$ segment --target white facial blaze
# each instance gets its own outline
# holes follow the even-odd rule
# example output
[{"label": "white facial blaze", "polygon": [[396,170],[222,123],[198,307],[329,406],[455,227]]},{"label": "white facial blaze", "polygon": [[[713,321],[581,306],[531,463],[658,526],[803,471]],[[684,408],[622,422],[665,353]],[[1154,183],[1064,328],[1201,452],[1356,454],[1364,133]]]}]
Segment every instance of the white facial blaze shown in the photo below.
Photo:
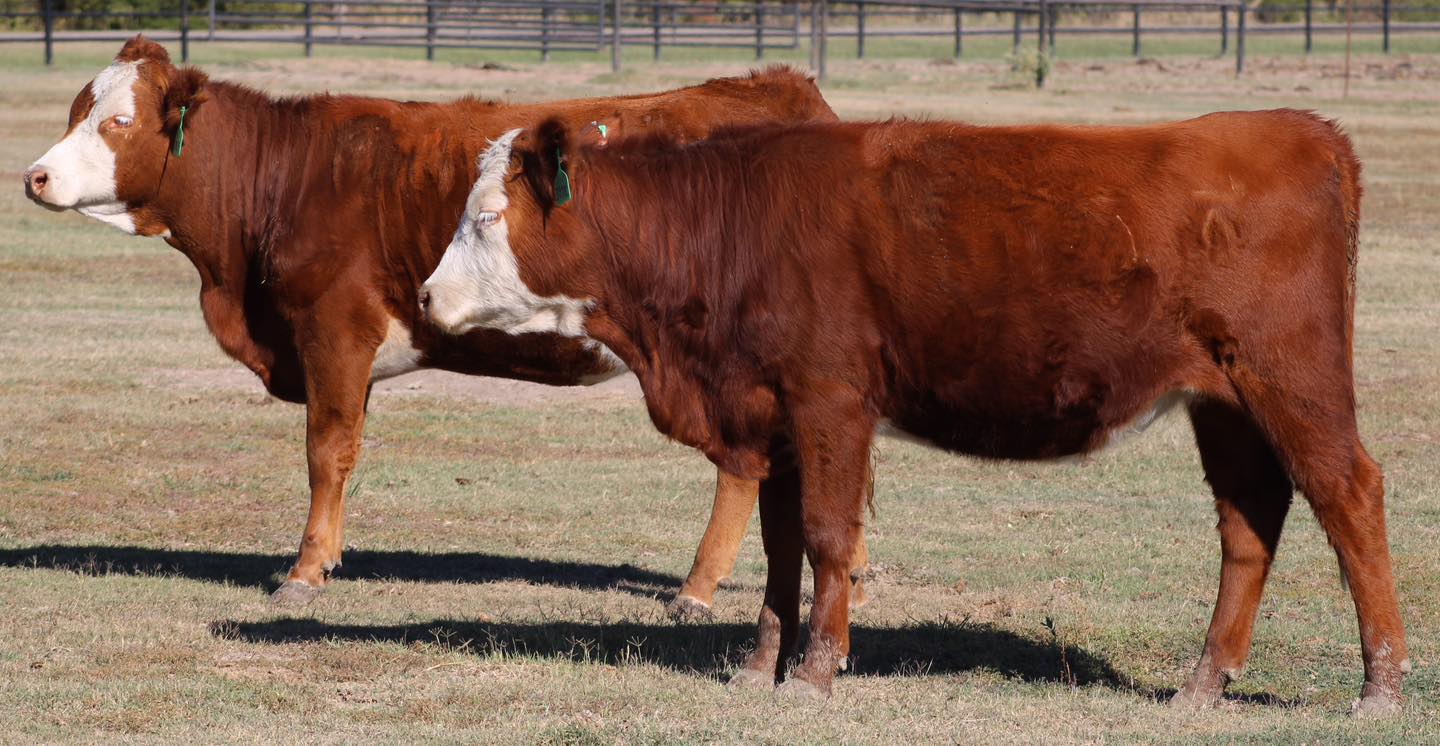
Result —
[{"label": "white facial blaze", "polygon": [[422,285],[430,299],[427,313],[432,323],[449,332],[457,334],[478,327],[497,329],[513,334],[532,332],[550,332],[572,337],[585,337],[584,320],[590,301],[558,296],[540,297],[522,282],[508,235],[509,224],[503,215],[509,203],[504,184],[508,175],[513,141],[520,132],[518,128],[502,135],[479,157],[479,176],[468,199],[465,213],[434,274]]},{"label": "white facial blaze", "polygon": [[41,197],[44,203],[58,209],[72,209],[133,234],[135,225],[124,204],[117,199],[116,174],[116,155],[100,134],[100,126],[112,117],[123,116],[134,118],[136,114],[134,85],[139,78],[139,61],[115,62],[99,73],[89,85],[94,101],[89,113],[59,142],[37,160],[31,167],[43,169],[49,178]]}]

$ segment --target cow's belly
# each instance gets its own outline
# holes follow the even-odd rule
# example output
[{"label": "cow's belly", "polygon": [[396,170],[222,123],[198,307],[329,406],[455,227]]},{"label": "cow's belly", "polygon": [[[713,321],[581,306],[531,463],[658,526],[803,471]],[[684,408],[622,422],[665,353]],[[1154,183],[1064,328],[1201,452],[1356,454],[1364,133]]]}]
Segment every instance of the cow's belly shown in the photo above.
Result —
[{"label": "cow's belly", "polygon": [[1130,390],[1101,385],[1087,386],[1062,385],[1014,391],[951,389],[944,398],[931,393],[897,397],[881,433],[927,443],[954,452],[999,459],[1036,460],[1060,458],[1095,451],[1142,430],[1169,411],[1194,397],[1188,390],[1157,387]]},{"label": "cow's belly", "polygon": [[[881,352],[888,378],[880,414],[896,429],[950,451],[1002,459],[1050,459],[1091,452],[1185,399],[1184,390],[1197,389],[1195,373],[1208,362],[1195,357],[1203,351],[1185,338],[1176,311],[1161,299],[1152,272],[1147,280],[1052,282],[1027,285],[996,280],[981,288],[958,275],[952,278],[954,305],[932,310],[930,317],[911,313],[879,333],[893,342]],[[989,295],[989,315],[978,316],[963,299]],[[992,286],[1007,287],[1010,295],[997,300]]]}]

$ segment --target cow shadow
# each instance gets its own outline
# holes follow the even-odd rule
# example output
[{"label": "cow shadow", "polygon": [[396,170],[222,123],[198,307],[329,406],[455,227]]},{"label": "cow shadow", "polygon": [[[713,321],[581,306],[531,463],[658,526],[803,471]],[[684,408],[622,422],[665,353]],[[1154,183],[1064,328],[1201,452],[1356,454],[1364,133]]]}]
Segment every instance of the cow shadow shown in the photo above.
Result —
[{"label": "cow shadow", "polygon": [[[438,552],[348,550],[336,577],[344,579],[375,579],[427,583],[481,583],[513,581],[590,590],[618,590],[646,597],[666,596],[681,584],[678,577],[625,564],[613,565],[538,559],[471,552]],[[295,555],[236,552],[161,549],[131,546],[67,545],[41,545],[0,549],[0,567],[51,569],[91,576],[119,575],[187,579],[273,591],[293,562]]]},{"label": "cow shadow", "polygon": [[[396,625],[333,624],[306,618],[285,618],[268,621],[217,621],[209,627],[217,637],[251,643],[283,644],[339,641],[431,646],[435,649],[486,656],[516,655],[612,665],[649,664],[693,675],[723,680],[738,666],[755,641],[754,624],[715,623],[679,624],[550,622],[538,623],[493,623],[446,619]],[[1027,682],[1065,683],[1074,686],[1099,685],[1115,689],[1136,690],[1130,679],[1119,674],[1106,659],[1078,647],[1033,639],[983,623],[913,623],[893,628],[852,626],[851,675],[889,676],[960,675],[977,671],[990,671]]]}]

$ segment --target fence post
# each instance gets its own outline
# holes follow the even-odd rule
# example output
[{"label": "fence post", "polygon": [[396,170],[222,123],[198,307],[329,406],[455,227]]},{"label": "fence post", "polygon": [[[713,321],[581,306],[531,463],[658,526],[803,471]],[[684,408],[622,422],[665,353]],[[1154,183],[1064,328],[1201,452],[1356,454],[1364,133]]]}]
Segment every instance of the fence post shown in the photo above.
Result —
[{"label": "fence post", "polygon": [[820,20],[819,37],[819,50],[818,57],[819,61],[818,74],[818,80],[825,81],[828,77],[827,63],[828,51],[828,0],[817,0],[819,11],[818,15]]},{"label": "fence post", "polygon": [[42,0],[42,7],[44,38],[44,62],[47,66],[53,64],[53,37],[54,15],[52,0]]},{"label": "fence post", "polygon": [[1039,11],[1037,15],[1038,45],[1038,52],[1043,57],[1047,52],[1047,33],[1048,9],[1046,0],[1039,0]]},{"label": "fence post", "polygon": [[549,61],[550,57],[550,22],[552,9],[548,0],[542,1],[541,14],[541,62]]},{"label": "fence post", "polygon": [[313,46],[312,0],[302,0],[304,3],[304,56],[308,58],[312,56],[313,52]]},{"label": "fence post", "polygon": [[1229,40],[1229,7],[1222,5],[1220,9],[1220,23],[1221,41],[1220,52],[1222,56],[1228,52]]},{"label": "fence post", "polygon": [[1043,88],[1046,76],[1049,53],[1046,44],[1048,35],[1049,7],[1046,0],[1039,0],[1038,27],[1038,55],[1036,67],[1036,88]]},{"label": "fence post", "polygon": [[1241,76],[1244,70],[1246,30],[1248,10],[1244,0],[1240,0],[1237,7],[1238,17],[1236,34],[1237,38],[1236,76],[1237,78]]},{"label": "fence post", "polygon": [[653,59],[657,61],[661,58],[661,46],[662,42],[661,35],[661,18],[662,12],[660,4],[657,0],[652,7],[653,43]]},{"label": "fence post", "polygon": [[1391,50],[1391,0],[1383,0],[1382,7],[1382,17],[1383,51],[1388,54]]},{"label": "fence post", "polygon": [[612,72],[618,72],[621,68],[621,51],[622,39],[621,34],[622,12],[622,0],[612,0],[612,29],[611,58]]},{"label": "fence post", "polygon": [[1060,8],[1058,4],[1052,4],[1050,7],[1050,13],[1048,21],[1048,32],[1049,52],[1052,57],[1055,57],[1056,47],[1056,37]]},{"label": "fence post", "polygon": [[435,53],[435,42],[437,33],[436,22],[435,0],[425,0],[426,4],[426,57],[427,61],[433,61]]},{"label": "fence post", "polygon": [[812,71],[818,72],[818,28],[817,13],[819,0],[810,0],[809,9],[809,26],[808,30],[809,34],[808,55],[809,66]]},{"label": "fence post", "polygon": [[208,5],[208,24],[207,41],[213,41],[215,37],[216,15],[216,0],[209,0]]},{"label": "fence post", "polygon": [[1313,0],[1305,0],[1304,15],[1304,49],[1307,54],[1311,52],[1313,47]]},{"label": "fence post", "polygon": [[962,21],[962,11],[958,6],[954,11],[954,58],[960,59],[963,51],[963,45],[962,36],[963,32]]},{"label": "fence post", "polygon": [[189,0],[180,0],[180,29],[181,51],[181,59],[182,63],[188,63],[189,49]]},{"label": "fence post", "polygon": [[1013,15],[1012,54],[1018,54],[1022,41],[1022,17],[1020,11],[1016,10]]},{"label": "fence post", "polygon": [[755,32],[755,59],[759,60],[763,59],[764,51],[764,38],[765,8],[762,0],[756,0],[755,9],[755,19],[756,23]]},{"label": "fence post", "polygon": [[1141,56],[1142,47],[1141,40],[1141,8],[1137,3],[1133,8],[1132,47],[1132,54],[1137,58]]},{"label": "fence post", "polygon": [[866,4],[863,2],[856,3],[857,11],[857,59],[864,59],[865,55],[866,8]]}]

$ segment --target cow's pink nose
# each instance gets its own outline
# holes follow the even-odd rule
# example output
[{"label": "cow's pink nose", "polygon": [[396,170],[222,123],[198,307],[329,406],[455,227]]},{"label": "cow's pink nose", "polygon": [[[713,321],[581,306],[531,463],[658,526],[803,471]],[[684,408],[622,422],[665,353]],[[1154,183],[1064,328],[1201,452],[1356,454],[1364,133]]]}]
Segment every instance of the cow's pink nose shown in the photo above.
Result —
[{"label": "cow's pink nose", "polygon": [[43,193],[49,181],[48,173],[42,168],[37,167],[33,167],[24,172],[24,181],[27,196],[32,199],[38,199]]}]

